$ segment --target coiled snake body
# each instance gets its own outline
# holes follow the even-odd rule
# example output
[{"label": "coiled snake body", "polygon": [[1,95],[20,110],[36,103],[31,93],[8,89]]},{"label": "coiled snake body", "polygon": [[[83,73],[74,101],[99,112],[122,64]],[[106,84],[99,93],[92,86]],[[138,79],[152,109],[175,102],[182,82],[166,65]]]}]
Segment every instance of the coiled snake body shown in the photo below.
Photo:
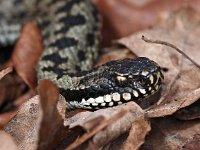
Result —
[{"label": "coiled snake body", "polygon": [[44,51],[38,63],[37,72],[38,80],[45,79],[51,80],[58,85],[60,92],[68,101],[69,108],[99,109],[118,105],[132,100],[136,101],[145,98],[159,90],[161,86],[161,81],[163,78],[160,67],[154,62],[146,58],[142,57],[134,59],[127,59],[115,61],[112,61],[106,64],[92,69],[93,63],[97,56],[99,44],[100,31],[100,17],[97,11],[89,0],[5,0],[0,0],[0,45],[5,46],[9,44],[13,44],[19,36],[19,32],[22,24],[30,20],[35,21],[41,29],[43,36]]}]

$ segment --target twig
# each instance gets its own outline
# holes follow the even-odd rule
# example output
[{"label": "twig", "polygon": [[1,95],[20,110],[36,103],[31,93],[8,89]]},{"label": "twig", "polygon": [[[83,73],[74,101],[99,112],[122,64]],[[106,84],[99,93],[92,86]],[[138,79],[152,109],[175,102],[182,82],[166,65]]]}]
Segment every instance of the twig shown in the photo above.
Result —
[{"label": "twig", "polygon": [[105,121],[90,132],[88,133],[86,133],[78,139],[73,143],[66,148],[65,150],[72,150],[76,148],[82,144],[93,136],[100,131],[109,125],[116,121],[120,118],[124,116],[125,115],[127,111],[125,110],[121,110],[120,112],[115,115],[110,119],[106,121]]},{"label": "twig", "polygon": [[148,43],[152,43],[165,45],[170,47],[174,49],[181,54],[186,58],[191,61],[194,65],[200,69],[200,65],[198,64],[194,61],[186,54],[180,49],[178,48],[174,45],[170,43],[164,41],[156,40],[149,39],[147,38],[143,35],[142,36],[142,40],[143,40]]},{"label": "twig", "polygon": [[13,68],[11,67],[9,67],[5,69],[0,71],[0,78],[1,80],[4,76],[13,71]]}]

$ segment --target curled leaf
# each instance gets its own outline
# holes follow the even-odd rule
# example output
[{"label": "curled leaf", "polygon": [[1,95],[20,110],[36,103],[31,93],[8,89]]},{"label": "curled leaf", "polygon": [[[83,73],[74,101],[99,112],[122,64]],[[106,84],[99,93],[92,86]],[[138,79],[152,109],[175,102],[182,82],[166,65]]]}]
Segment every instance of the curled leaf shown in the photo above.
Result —
[{"label": "curled leaf", "polygon": [[35,88],[37,84],[36,76],[36,72],[35,67],[38,61],[42,51],[43,46],[42,45],[42,36],[40,31],[36,25],[34,23],[30,22],[23,27],[23,28],[20,36],[18,41],[17,42],[13,52],[12,57],[13,64],[15,69],[18,74],[23,80],[30,88]]}]

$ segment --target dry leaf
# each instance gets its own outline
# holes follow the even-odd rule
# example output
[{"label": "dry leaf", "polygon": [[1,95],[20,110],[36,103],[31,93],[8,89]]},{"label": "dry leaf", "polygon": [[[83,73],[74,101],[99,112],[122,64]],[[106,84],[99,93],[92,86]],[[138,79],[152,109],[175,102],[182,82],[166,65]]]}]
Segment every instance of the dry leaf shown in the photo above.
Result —
[{"label": "dry leaf", "polygon": [[103,41],[104,45],[110,45],[111,41],[114,39],[120,38],[134,33],[134,32],[138,31],[157,26],[161,26],[165,25],[167,16],[170,16],[170,13],[181,8],[186,7],[191,7],[197,10],[200,10],[198,6],[200,5],[200,1],[198,0],[183,1],[181,0],[147,0],[143,2],[136,0],[97,0],[97,5],[100,11],[103,16]]},{"label": "dry leaf", "polygon": [[11,135],[12,135],[15,141],[16,141],[19,148],[20,149],[28,150],[32,150],[37,148],[38,137],[38,133],[40,125],[41,119],[42,119],[42,115],[39,103],[39,98],[40,97],[36,96],[34,97],[22,105],[17,114],[4,128],[4,132],[5,131]]},{"label": "dry leaf", "polygon": [[[111,119],[107,120],[101,120],[104,118],[102,117],[101,116],[89,121],[84,124],[85,128],[86,128],[90,127],[90,131],[87,133],[86,133],[83,135],[69,146],[65,149],[68,150],[74,149],[79,147],[80,148],[79,146],[91,138],[100,131],[111,124],[112,124],[117,120],[118,120],[126,114],[126,111],[125,110],[121,110],[121,111],[112,117]],[[103,121],[105,122],[103,122],[98,125],[97,124],[96,120],[101,121],[99,120]],[[97,148],[96,145],[91,142],[95,148],[95,149]],[[91,146],[90,144],[88,148],[85,148],[87,149]]]},{"label": "dry leaf", "polygon": [[183,150],[186,145],[190,143],[190,142],[194,144],[193,147],[198,147],[198,148],[194,150],[198,150],[200,148],[199,145],[199,139],[197,135],[200,133],[200,120],[182,121],[175,119],[172,117],[166,117],[164,118],[155,118],[151,120],[152,124],[152,129],[149,134],[146,138],[146,140],[144,144],[141,148],[141,150],[147,150],[151,149],[156,150]]},{"label": "dry leaf", "polygon": [[[40,101],[43,115],[40,127],[39,132],[38,150],[51,149],[58,147],[59,143],[65,138],[68,132],[67,127],[66,129],[63,125],[63,120],[60,114],[59,114],[56,106],[59,98],[59,92],[57,86],[55,85],[50,81],[46,80],[42,80],[39,84],[39,89]],[[64,107],[65,109],[65,105],[63,105],[62,108]]]},{"label": "dry leaf", "polygon": [[1,113],[0,116],[0,129],[1,129],[14,117],[17,113],[17,111],[10,111],[12,112]]},{"label": "dry leaf", "polygon": [[67,125],[72,129],[78,126],[80,126],[85,129],[88,133],[89,135],[91,128],[97,127],[95,121],[94,122],[93,127],[91,127],[91,123],[88,130],[88,122],[90,122],[96,118],[96,119],[102,116],[107,119],[102,120],[101,124],[107,123],[106,122],[106,120],[110,120],[115,115],[119,113],[124,110],[128,111],[127,112],[123,117],[119,118],[118,119],[117,121],[110,125],[105,129],[95,134],[91,141],[95,146],[99,148],[108,145],[115,139],[119,137],[125,133],[129,132],[130,129],[133,122],[139,119],[144,119],[144,113],[142,109],[136,104],[132,102],[119,106],[113,107],[114,108],[101,109],[94,112],[91,112],[87,111],[81,112],[69,118],[65,118],[65,125]]},{"label": "dry leaf", "polygon": [[17,113],[20,106],[29,99],[35,95],[36,95],[35,91],[30,91],[26,93],[18,98],[14,101],[13,100],[12,104],[14,108],[12,110],[8,111],[5,112],[0,114],[0,129],[1,129],[14,117]]},{"label": "dry leaf", "polygon": [[[5,69],[4,68],[1,72],[0,70],[0,80],[6,75],[11,72],[12,72],[13,68],[12,70],[12,67],[9,67]],[[0,108],[5,101],[7,99],[5,98],[6,96],[5,97],[6,93],[5,95],[6,92],[2,92],[1,95],[0,100]],[[1,90],[2,91],[6,88],[0,88]]]},{"label": "dry leaf", "polygon": [[19,97],[19,96],[23,94],[26,89],[26,86],[22,81],[16,74],[12,73],[13,74],[8,74],[1,79],[0,84],[0,106],[1,112],[5,112],[11,110],[15,99]]},{"label": "dry leaf", "polygon": [[[58,114],[57,109],[56,111],[57,105],[56,105],[58,98],[58,91],[54,84],[53,84],[49,81],[43,81],[40,87],[41,98],[38,97],[40,96],[36,96],[29,100],[25,103],[22,105],[17,114],[4,128],[5,131],[13,136],[16,141],[19,148],[27,150],[32,149],[45,149],[49,147],[47,146],[59,147],[59,143],[62,139],[66,137],[66,135],[65,135],[67,131],[62,124],[63,123],[61,118]],[[66,107],[63,102],[63,98],[59,97],[60,100],[58,105],[59,111],[59,113],[63,113],[63,109],[67,108]],[[40,99],[42,104],[42,110],[40,104],[40,103]]]},{"label": "dry leaf", "polygon": [[196,150],[200,149],[200,134],[198,133],[194,135],[192,139],[188,140],[190,141],[188,142],[184,145],[182,146],[183,148],[181,149],[186,150]]},{"label": "dry leaf", "polygon": [[0,78],[1,80],[4,76],[13,71],[13,68],[11,67],[9,67],[1,71],[0,72]]},{"label": "dry leaf", "polygon": [[150,130],[151,128],[149,124],[146,120],[142,119],[143,120],[140,120],[133,122],[131,129],[129,133],[129,135],[127,139],[124,144],[123,148],[121,149],[126,150],[130,150],[139,149],[139,148],[144,142],[144,140],[147,134]]},{"label": "dry leaf", "polygon": [[12,59],[13,63],[15,69],[18,74],[23,80],[30,88],[35,88],[37,84],[36,76],[36,72],[35,67],[38,61],[42,51],[42,36],[39,29],[38,28],[34,23],[30,22],[23,27],[20,38],[18,40],[13,53],[12,55]]},{"label": "dry leaf", "polygon": [[11,136],[5,132],[4,131],[0,131],[0,149],[3,150],[18,150],[17,146],[15,142]]},{"label": "dry leaf", "polygon": [[122,48],[110,48],[108,49],[104,49],[105,52],[103,52],[105,53],[101,55],[97,64],[97,66],[104,64],[112,60],[115,60],[127,58],[132,58],[136,56],[131,52],[130,51],[130,50]]},{"label": "dry leaf", "polygon": [[187,120],[200,119],[200,108],[199,110],[200,106],[200,100],[197,101],[191,105],[181,109],[174,114],[173,116],[174,116],[179,119],[182,120]]}]

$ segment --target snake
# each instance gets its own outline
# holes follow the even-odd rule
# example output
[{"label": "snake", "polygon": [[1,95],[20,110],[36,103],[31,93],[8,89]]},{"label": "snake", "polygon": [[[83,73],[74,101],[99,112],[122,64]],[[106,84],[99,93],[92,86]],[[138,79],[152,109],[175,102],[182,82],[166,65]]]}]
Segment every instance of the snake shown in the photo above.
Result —
[{"label": "snake", "polygon": [[96,59],[97,59],[100,45],[102,20],[98,11],[94,4],[89,0],[5,0],[0,0],[0,46],[2,47],[14,44],[19,37],[21,28],[26,22],[31,21],[38,25],[42,33],[44,50],[39,60],[36,68],[38,81],[45,79],[53,81],[58,87],[61,95],[65,97],[68,109],[74,109],[78,108],[94,110],[116,106],[131,101],[147,100],[146,98],[156,93],[162,86],[162,81],[164,78],[161,68],[156,62],[145,57],[129,58],[111,61],[100,66],[93,67]]}]

